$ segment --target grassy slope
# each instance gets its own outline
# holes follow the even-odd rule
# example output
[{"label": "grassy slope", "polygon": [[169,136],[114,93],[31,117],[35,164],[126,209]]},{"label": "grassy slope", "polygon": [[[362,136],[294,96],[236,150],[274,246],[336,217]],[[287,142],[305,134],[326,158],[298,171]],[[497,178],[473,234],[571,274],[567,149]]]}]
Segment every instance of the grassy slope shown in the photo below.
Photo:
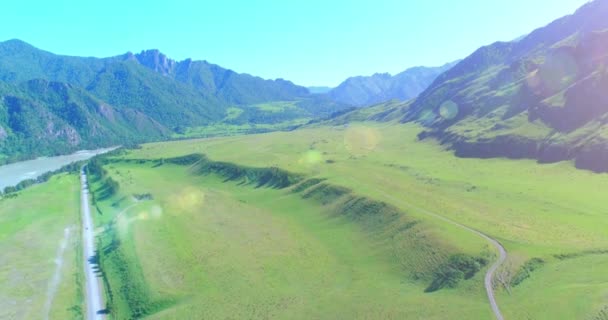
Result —
[{"label": "grassy slope", "polygon": [[[601,283],[607,282],[606,275],[596,270],[589,279],[588,261],[596,264],[607,263],[608,255],[596,255],[591,258],[585,255],[564,261],[553,258],[556,254],[575,253],[608,248],[608,237],[605,231],[608,223],[604,208],[605,191],[608,184],[608,176],[576,170],[568,163],[541,165],[525,160],[518,161],[499,159],[485,160],[456,158],[450,153],[431,143],[416,143],[416,135],[420,129],[412,125],[401,126],[370,124],[361,124],[348,127],[323,127],[292,132],[217,139],[185,141],[166,144],[150,144],[130,155],[135,158],[158,158],[201,152],[216,160],[228,161],[254,166],[276,165],[291,171],[329,178],[333,183],[349,187],[359,193],[388,202],[411,212],[415,216],[433,223],[437,233],[463,248],[478,246],[478,241],[457,232],[452,228],[413,209],[412,205],[429,209],[484,232],[500,240],[511,254],[503,273],[506,277],[516,272],[520,265],[530,258],[538,257],[547,261],[546,265],[533,273],[532,277],[513,289],[510,297],[504,290],[499,296],[499,303],[504,302],[504,314],[510,318],[526,318],[521,314],[530,314],[534,318],[583,318],[592,316],[602,308],[603,300],[608,291]],[[581,290],[568,290],[569,294],[555,289],[575,287]],[[543,279],[554,279],[545,289]],[[559,278],[555,270],[567,275]],[[540,309],[539,305],[554,306]],[[524,289],[533,286],[537,291]],[[574,298],[581,303],[570,303]]]},{"label": "grassy slope", "polygon": [[209,126],[195,127],[185,129],[183,133],[176,133],[172,134],[172,138],[177,139],[200,138],[203,137],[230,136],[273,131],[286,130],[292,127],[304,124],[310,119],[308,118],[300,118],[296,119],[273,124],[262,123],[260,124],[237,124],[217,123]]},{"label": "grassy slope", "polygon": [[61,267],[61,280],[53,299],[49,315],[49,319],[81,319],[82,301],[82,291],[80,279],[82,275],[82,264],[80,247],[81,239],[79,225],[79,184],[76,175],[63,175],[52,178],[49,182],[29,188],[19,193],[17,198],[0,200],[0,275],[0,319],[42,319],[45,315],[45,304],[48,298],[49,285],[57,267],[55,260],[66,228],[71,228]]},{"label": "grassy slope", "polygon": [[[166,164],[155,168],[150,164],[115,163],[106,166],[112,177],[121,184],[120,194],[98,203],[103,214],[97,218],[101,226],[111,220],[117,221],[114,227],[121,240],[120,250],[130,266],[137,266],[145,280],[134,280],[149,301],[178,301],[157,314],[153,309],[150,319],[193,318],[370,318],[397,319],[410,318],[443,319],[448,312],[460,318],[487,318],[491,312],[485,302],[480,273],[471,281],[465,282],[456,289],[443,290],[430,294],[423,294],[428,282],[411,280],[399,259],[409,259],[395,256],[399,251],[382,235],[371,235],[350,220],[331,213],[332,207],[305,200],[287,190],[243,186],[212,176],[192,176],[185,168]],[[118,293],[122,284],[113,270],[112,263],[104,264],[113,291],[117,318],[129,317],[126,300]],[[123,196],[150,192],[155,200],[136,202]],[[418,258],[424,253],[412,246],[410,253]],[[480,250],[480,245],[473,245],[472,251]],[[430,234],[418,234],[424,238]],[[394,241],[405,246],[409,244]]]},{"label": "grassy slope", "polygon": [[304,124],[311,120],[315,115],[298,106],[298,101],[277,101],[237,107],[231,107],[226,110],[224,119],[220,122],[208,125],[202,126],[184,128],[181,132],[175,133],[171,136],[176,139],[187,138],[205,138],[219,136],[229,136],[283,130],[296,126]]}]

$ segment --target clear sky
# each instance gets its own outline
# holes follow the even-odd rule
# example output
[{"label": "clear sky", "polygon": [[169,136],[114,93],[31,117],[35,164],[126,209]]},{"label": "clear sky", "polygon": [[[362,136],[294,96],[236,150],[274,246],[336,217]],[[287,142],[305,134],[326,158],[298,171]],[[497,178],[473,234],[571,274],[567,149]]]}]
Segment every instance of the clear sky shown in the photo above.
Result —
[{"label": "clear sky", "polygon": [[109,0],[50,1],[4,0],[0,12],[0,41],[17,38],[49,51],[62,54],[104,57],[155,48],[178,60],[190,57],[197,60],[206,60],[234,70],[269,78],[284,78],[302,85],[336,85],[349,76],[386,72],[395,73],[416,65],[434,66],[465,57],[479,47],[500,40],[511,40],[564,15],[572,13],[588,0],[318,0],[227,0],[219,1],[191,0],[149,1]]}]

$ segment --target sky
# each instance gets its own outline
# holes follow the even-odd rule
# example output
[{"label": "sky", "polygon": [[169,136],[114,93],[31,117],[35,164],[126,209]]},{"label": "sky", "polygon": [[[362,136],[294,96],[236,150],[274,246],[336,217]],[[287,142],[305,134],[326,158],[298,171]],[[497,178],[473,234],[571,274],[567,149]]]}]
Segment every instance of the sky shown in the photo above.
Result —
[{"label": "sky", "polygon": [[383,72],[394,74],[413,66],[436,66],[465,57],[479,47],[499,40],[508,41],[517,38],[562,16],[572,13],[588,0],[432,0],[418,1],[396,0],[234,0],[212,1],[198,0],[146,1],[110,0],[98,1],[86,0],[72,1],[64,0],[16,1],[4,1],[0,15],[0,40],[21,39],[39,48],[59,54],[102,57],[113,56],[130,51],[136,53],[144,49],[158,49],[177,61],[188,58],[208,61],[236,71],[272,79],[283,78],[305,86],[335,86],[348,77]]}]

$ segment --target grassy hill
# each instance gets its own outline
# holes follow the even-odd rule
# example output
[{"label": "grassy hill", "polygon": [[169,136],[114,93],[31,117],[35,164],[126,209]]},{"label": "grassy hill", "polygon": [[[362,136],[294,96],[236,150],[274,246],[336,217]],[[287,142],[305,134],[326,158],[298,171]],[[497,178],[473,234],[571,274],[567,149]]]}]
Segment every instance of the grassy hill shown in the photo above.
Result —
[{"label": "grassy hill", "polygon": [[607,150],[605,135],[605,120],[608,113],[608,97],[605,88],[608,75],[605,67],[608,57],[607,27],[608,2],[600,0],[588,3],[571,16],[567,16],[533,32],[520,40],[511,42],[498,42],[480,49],[437,78],[435,82],[408,106],[402,122],[416,121],[425,125],[428,129],[421,137],[436,137],[443,143],[451,146],[458,155],[472,157],[490,157],[535,158],[542,162],[551,162],[574,159],[578,167],[599,171],[608,171]]}]

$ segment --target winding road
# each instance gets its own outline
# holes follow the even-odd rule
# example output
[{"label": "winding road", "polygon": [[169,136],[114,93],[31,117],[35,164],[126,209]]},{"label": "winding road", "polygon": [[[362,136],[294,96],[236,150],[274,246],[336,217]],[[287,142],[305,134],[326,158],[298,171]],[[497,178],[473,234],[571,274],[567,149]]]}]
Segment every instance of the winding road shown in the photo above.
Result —
[{"label": "winding road", "polygon": [[100,320],[104,318],[102,307],[102,289],[97,273],[98,268],[96,259],[95,234],[90,211],[89,198],[89,194],[87,184],[87,178],[83,167],[81,174],[81,207],[83,227],[83,246],[86,289],[85,295],[86,303],[86,320]]},{"label": "winding road", "polygon": [[409,207],[427,215],[431,216],[471,232],[481,237],[494,246],[499,253],[499,257],[490,267],[486,273],[484,280],[484,283],[488,299],[492,310],[497,320],[505,320],[500,310],[496,300],[493,285],[493,281],[496,270],[500,267],[507,257],[507,251],[497,240],[492,238],[484,233],[438,214],[404,201],[403,199],[399,199],[387,195],[389,198],[404,203]]},{"label": "winding road", "polygon": [[484,282],[488,298],[492,309],[494,313],[497,320],[504,320],[497,303],[494,295],[493,284],[494,274],[498,267],[505,261],[507,257],[507,253],[504,247],[496,240],[482,233],[475,230],[469,229],[484,238],[495,246],[499,252],[499,258],[492,265],[488,270],[485,276]]}]

